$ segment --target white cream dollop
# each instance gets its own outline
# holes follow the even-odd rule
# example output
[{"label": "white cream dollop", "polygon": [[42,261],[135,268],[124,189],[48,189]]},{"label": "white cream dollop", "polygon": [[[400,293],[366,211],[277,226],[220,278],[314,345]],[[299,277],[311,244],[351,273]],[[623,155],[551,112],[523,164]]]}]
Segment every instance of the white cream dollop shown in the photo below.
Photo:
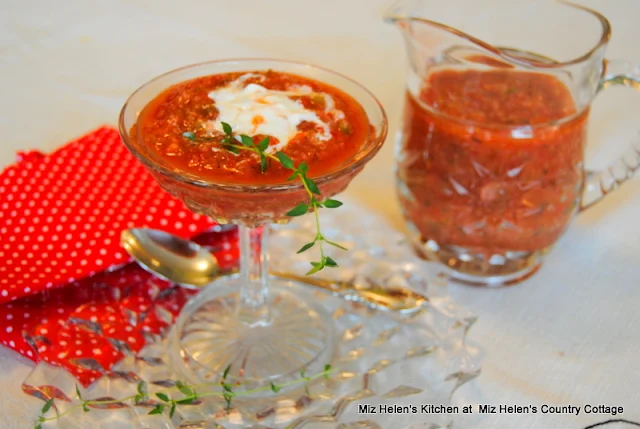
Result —
[{"label": "white cream dollop", "polygon": [[[313,94],[311,87],[304,85],[291,85],[287,91],[272,90],[255,83],[250,83],[245,86],[245,82],[248,78],[260,76],[252,73],[247,73],[223,87],[211,91],[208,95],[215,103],[220,116],[214,121],[209,121],[206,125],[206,129],[213,129],[223,132],[221,122],[229,123],[236,134],[256,135],[261,134],[278,138],[278,143],[269,147],[265,152],[272,153],[283,149],[298,132],[297,126],[304,121],[316,124],[316,133],[318,140],[327,141],[331,139],[331,134],[329,124],[321,120],[315,112],[304,107],[301,102],[289,97]],[[320,93],[325,99],[325,111],[333,111],[334,116],[343,113],[335,109],[334,99],[329,94]]]}]

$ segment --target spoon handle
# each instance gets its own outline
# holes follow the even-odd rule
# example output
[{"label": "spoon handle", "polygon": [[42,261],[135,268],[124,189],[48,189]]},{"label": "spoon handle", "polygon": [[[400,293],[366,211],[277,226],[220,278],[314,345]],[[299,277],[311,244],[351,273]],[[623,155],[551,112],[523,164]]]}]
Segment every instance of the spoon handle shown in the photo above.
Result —
[{"label": "spoon handle", "polygon": [[273,271],[269,273],[274,276],[303,283],[325,290],[346,300],[358,302],[378,310],[388,310],[390,309],[384,297],[372,290],[367,290],[364,294],[357,290],[352,283],[345,282],[334,280],[324,279],[308,276],[299,275],[287,272],[275,272]]},{"label": "spoon handle", "polygon": [[389,311],[400,314],[408,315],[420,312],[424,304],[429,300],[426,296],[403,287],[381,287],[377,285],[359,285],[352,282],[339,281],[308,276],[304,276],[286,272],[270,272],[271,275],[311,285],[318,288],[323,289],[346,300],[358,302],[377,310]]},{"label": "spoon handle", "polygon": [[274,276],[304,283],[312,285],[319,288],[327,290],[334,293],[340,293],[345,292],[345,286],[340,282],[331,280],[316,278],[317,277],[298,275],[290,272],[270,271],[270,274]]}]

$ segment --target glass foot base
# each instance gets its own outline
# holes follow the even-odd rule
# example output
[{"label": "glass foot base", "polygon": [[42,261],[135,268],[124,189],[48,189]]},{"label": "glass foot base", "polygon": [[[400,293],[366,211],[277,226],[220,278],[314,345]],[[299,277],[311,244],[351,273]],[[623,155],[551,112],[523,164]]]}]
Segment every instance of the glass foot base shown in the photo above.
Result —
[{"label": "glass foot base", "polygon": [[442,263],[451,269],[451,278],[460,283],[475,286],[499,287],[516,284],[526,279],[535,273],[540,267],[544,257],[551,248],[530,252],[509,252],[488,254],[482,251],[454,246],[440,246],[432,241],[423,242],[419,240],[413,240],[414,248],[419,256],[428,260]]},{"label": "glass foot base", "polygon": [[273,383],[279,385],[298,379],[302,371],[309,375],[321,372],[332,359],[334,344],[333,338],[334,330],[332,319],[322,306],[316,304],[307,286],[288,281],[270,279],[269,284],[268,308],[269,314],[261,321],[250,321],[239,305],[241,283],[237,275],[215,281],[185,305],[177,322],[171,333],[170,350],[174,367],[191,384],[220,383],[226,368],[230,368],[225,382],[239,384],[235,391],[260,389]]}]

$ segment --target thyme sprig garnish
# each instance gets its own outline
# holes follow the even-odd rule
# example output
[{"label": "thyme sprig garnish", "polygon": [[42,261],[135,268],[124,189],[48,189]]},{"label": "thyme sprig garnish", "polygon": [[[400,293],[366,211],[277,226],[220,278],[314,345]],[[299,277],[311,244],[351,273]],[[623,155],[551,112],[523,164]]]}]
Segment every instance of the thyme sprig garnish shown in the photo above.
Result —
[{"label": "thyme sprig garnish", "polygon": [[[45,422],[57,420],[78,409],[88,412],[92,409],[124,408],[130,406],[153,406],[148,415],[162,414],[168,410],[169,417],[172,418],[179,407],[185,405],[196,405],[201,403],[201,398],[208,397],[221,397],[225,402],[225,409],[228,413],[232,407],[233,398],[269,391],[277,393],[285,388],[305,383],[305,393],[309,395],[309,383],[314,380],[323,377],[328,380],[334,369],[328,363],[323,370],[311,376],[306,376],[303,370],[300,374],[300,378],[281,384],[270,383],[270,385],[250,390],[236,392],[234,389],[236,385],[227,381],[231,365],[227,366],[222,375],[220,383],[222,390],[205,390],[218,384],[208,383],[192,386],[180,381],[176,381],[174,386],[162,392],[156,392],[154,398],[149,394],[148,385],[145,381],[139,381],[136,387],[136,394],[119,399],[111,398],[87,399],[82,396],[79,387],[75,386],[78,403],[70,407],[60,414],[54,406],[58,398],[51,398],[45,402],[33,429],[41,429]],[[45,416],[53,408],[57,413],[49,418]]]},{"label": "thyme sprig garnish", "polygon": [[[307,163],[303,162],[296,166],[291,158],[282,151],[277,151],[273,154],[265,152],[269,146],[269,138],[265,137],[256,144],[253,138],[245,134],[235,135],[230,124],[221,121],[224,136],[220,143],[222,148],[236,154],[242,151],[249,151],[254,153],[259,157],[261,173],[266,173],[270,161],[280,163],[285,169],[293,171],[287,181],[300,180],[309,198],[309,202],[300,204],[288,211],[286,215],[292,217],[302,216],[311,210],[315,218],[316,233],[314,238],[299,249],[296,253],[302,253],[317,245],[319,249],[320,259],[311,263],[312,268],[306,274],[311,275],[327,267],[338,267],[337,262],[325,254],[324,244],[347,250],[344,246],[327,239],[322,233],[319,215],[319,208],[339,208],[343,203],[334,199],[321,199],[321,192],[317,185],[308,175],[309,168]],[[217,140],[212,137],[198,137],[192,132],[183,132],[182,136],[193,142],[209,142]]]}]

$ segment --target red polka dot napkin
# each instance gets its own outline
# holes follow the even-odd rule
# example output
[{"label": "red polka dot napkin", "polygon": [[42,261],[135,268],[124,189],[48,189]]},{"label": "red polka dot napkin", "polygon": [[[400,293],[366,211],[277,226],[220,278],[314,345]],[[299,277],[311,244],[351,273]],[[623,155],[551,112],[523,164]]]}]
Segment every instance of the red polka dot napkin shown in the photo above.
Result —
[{"label": "red polka dot napkin", "polygon": [[[120,232],[125,228],[146,227],[162,229],[186,238],[210,229],[215,225],[212,221],[188,211],[181,202],[163,191],[123,145],[116,130],[104,126],[68,144],[48,156],[35,151],[19,153],[17,164],[8,167],[0,175],[0,342],[33,360],[44,360],[67,369],[86,385],[108,372],[113,365],[125,355],[134,353],[173,323],[173,319],[192,292],[154,278],[129,260],[119,243]],[[237,236],[233,230],[199,235],[198,240],[212,247],[221,264],[232,265],[237,262]]]},{"label": "red polka dot napkin", "polygon": [[[68,285],[0,305],[0,343],[12,348],[27,358],[37,361],[43,360],[51,364],[63,367],[72,374],[84,385],[90,384],[99,377],[107,375],[114,365],[126,355],[133,355],[149,342],[153,342],[173,323],[183,305],[195,292],[155,278],[135,264],[128,264],[114,270],[102,272]],[[223,269],[235,268],[238,260],[237,235],[235,230],[214,231],[197,235],[194,240],[211,248]]]},{"label": "red polka dot napkin", "polygon": [[160,189],[154,180],[125,148],[116,130],[105,126],[67,145],[47,157],[26,153],[18,164],[8,167],[0,176],[0,289],[0,302],[5,302],[75,281],[130,260],[118,243],[122,229],[144,226],[161,229],[183,236],[192,235],[214,224],[209,220],[188,211],[182,203]]}]

